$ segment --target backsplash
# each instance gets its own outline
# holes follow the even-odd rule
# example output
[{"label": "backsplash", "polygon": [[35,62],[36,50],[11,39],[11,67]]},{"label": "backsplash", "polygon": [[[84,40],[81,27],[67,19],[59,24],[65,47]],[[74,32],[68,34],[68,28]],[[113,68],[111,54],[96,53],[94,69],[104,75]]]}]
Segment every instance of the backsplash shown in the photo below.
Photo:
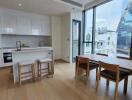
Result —
[{"label": "backsplash", "polygon": [[1,35],[1,40],[0,38],[1,46],[2,47],[16,47],[16,41],[21,41],[21,43],[27,46],[33,47],[44,46],[51,46],[51,37],[49,36],[28,36],[24,35],[26,36],[22,35]]}]

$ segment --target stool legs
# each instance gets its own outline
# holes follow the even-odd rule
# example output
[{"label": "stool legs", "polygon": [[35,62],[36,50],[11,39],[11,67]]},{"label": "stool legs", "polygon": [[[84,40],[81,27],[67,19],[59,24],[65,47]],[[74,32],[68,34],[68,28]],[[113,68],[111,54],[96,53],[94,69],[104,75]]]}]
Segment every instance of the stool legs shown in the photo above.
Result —
[{"label": "stool legs", "polygon": [[41,72],[42,67],[41,69],[42,64],[40,64],[39,68],[40,76],[40,80],[42,77],[42,70]]},{"label": "stool legs", "polygon": [[[30,77],[28,76],[21,77],[23,76],[21,75],[28,74],[33,74],[29,76],[31,76],[34,81],[35,79],[35,75],[34,64],[26,65],[19,65],[18,63],[18,72],[19,80],[19,84],[20,86],[22,82],[22,78],[26,77]],[[32,71],[27,72],[23,72],[23,74],[21,70],[23,69],[21,68],[26,66],[30,66],[31,70]]]},{"label": "stool legs", "polygon": [[35,82],[35,75],[34,64],[31,65],[32,74],[32,78]]},{"label": "stool legs", "polygon": [[[50,72],[49,68],[50,66],[50,62],[39,62],[38,65],[38,78],[39,76],[41,80],[42,78],[42,73],[45,73],[41,71],[45,70],[49,70],[48,71],[47,77],[48,76]],[[48,68],[44,68],[43,70],[42,65],[43,64],[45,64],[43,63],[47,64]]]},{"label": "stool legs", "polygon": [[18,65],[18,69],[19,81],[19,85],[21,85],[21,67],[22,66]]}]

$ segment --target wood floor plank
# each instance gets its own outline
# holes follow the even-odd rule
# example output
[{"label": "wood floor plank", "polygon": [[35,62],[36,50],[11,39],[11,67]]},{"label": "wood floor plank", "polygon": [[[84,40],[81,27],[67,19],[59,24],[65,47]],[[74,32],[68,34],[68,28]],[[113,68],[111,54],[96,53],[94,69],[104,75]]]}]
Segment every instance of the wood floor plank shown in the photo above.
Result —
[{"label": "wood floor plank", "polygon": [[[0,100],[112,100],[114,95],[113,96],[114,90],[114,83],[111,83],[110,81],[110,85],[108,89],[106,86],[106,80],[102,79],[101,79],[98,92],[96,92],[96,82],[95,71],[93,71],[90,73],[90,77],[86,78],[85,76],[82,76],[77,79],[75,79],[75,64],[71,64],[63,62],[56,62],[55,65],[55,73],[53,78],[43,78],[42,80],[38,80],[34,82],[30,81],[24,82],[20,87],[19,85],[15,86],[13,85],[13,81],[12,76],[9,69],[4,69],[0,70]],[[119,91],[118,99],[121,100],[132,100],[132,94],[131,77],[129,77],[128,88],[128,93],[125,97],[123,94],[123,81],[119,84],[119,88],[118,93]]]}]

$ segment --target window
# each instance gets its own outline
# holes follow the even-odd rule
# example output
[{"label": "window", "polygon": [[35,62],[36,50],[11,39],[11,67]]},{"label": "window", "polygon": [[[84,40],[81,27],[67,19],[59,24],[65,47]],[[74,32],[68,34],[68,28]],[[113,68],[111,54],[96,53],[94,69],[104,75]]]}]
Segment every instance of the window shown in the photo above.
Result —
[{"label": "window", "polygon": [[[97,8],[93,8],[97,10],[94,11],[92,10],[88,10],[86,11],[85,20],[85,40],[83,41],[87,41],[88,40],[93,41],[94,46],[93,50],[94,48],[95,53],[99,53],[111,55],[121,56],[126,57],[130,57],[131,38],[132,26],[132,1],[130,0],[113,0],[109,2],[96,7]],[[89,37],[93,35],[91,34],[95,34],[94,40],[90,40],[91,39],[93,39]],[[92,24],[91,21],[95,20],[95,24]],[[93,28],[91,27],[95,27],[95,29],[93,32]],[[84,50],[86,52],[89,50],[85,50],[85,47]],[[93,13],[95,13],[94,15],[93,17]],[[91,17],[92,15],[92,19]],[[93,19],[94,18],[96,19]]]},{"label": "window", "polygon": [[86,17],[85,24],[85,29],[84,42],[85,40],[84,45],[84,54],[90,54],[92,49],[92,34],[93,20],[93,9],[86,11],[85,16]]}]

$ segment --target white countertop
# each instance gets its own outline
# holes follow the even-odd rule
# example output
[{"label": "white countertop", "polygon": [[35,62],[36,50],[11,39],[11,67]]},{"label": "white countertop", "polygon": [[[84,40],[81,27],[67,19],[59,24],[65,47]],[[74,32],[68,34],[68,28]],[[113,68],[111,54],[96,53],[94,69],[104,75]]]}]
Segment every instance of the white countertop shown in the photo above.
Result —
[{"label": "white countertop", "polygon": [[26,48],[21,48],[21,51],[17,51],[17,49],[15,48],[10,48],[2,49],[4,53],[5,52],[13,52],[11,53],[16,52],[23,52],[28,51],[41,50],[53,50],[53,47],[30,47]]},{"label": "white countertop", "polygon": [[21,51],[17,51],[16,49],[12,49],[12,53],[17,52],[28,52],[26,51],[30,52],[28,51],[33,51],[46,50],[53,50],[53,47],[36,47],[32,48],[22,48]]}]

